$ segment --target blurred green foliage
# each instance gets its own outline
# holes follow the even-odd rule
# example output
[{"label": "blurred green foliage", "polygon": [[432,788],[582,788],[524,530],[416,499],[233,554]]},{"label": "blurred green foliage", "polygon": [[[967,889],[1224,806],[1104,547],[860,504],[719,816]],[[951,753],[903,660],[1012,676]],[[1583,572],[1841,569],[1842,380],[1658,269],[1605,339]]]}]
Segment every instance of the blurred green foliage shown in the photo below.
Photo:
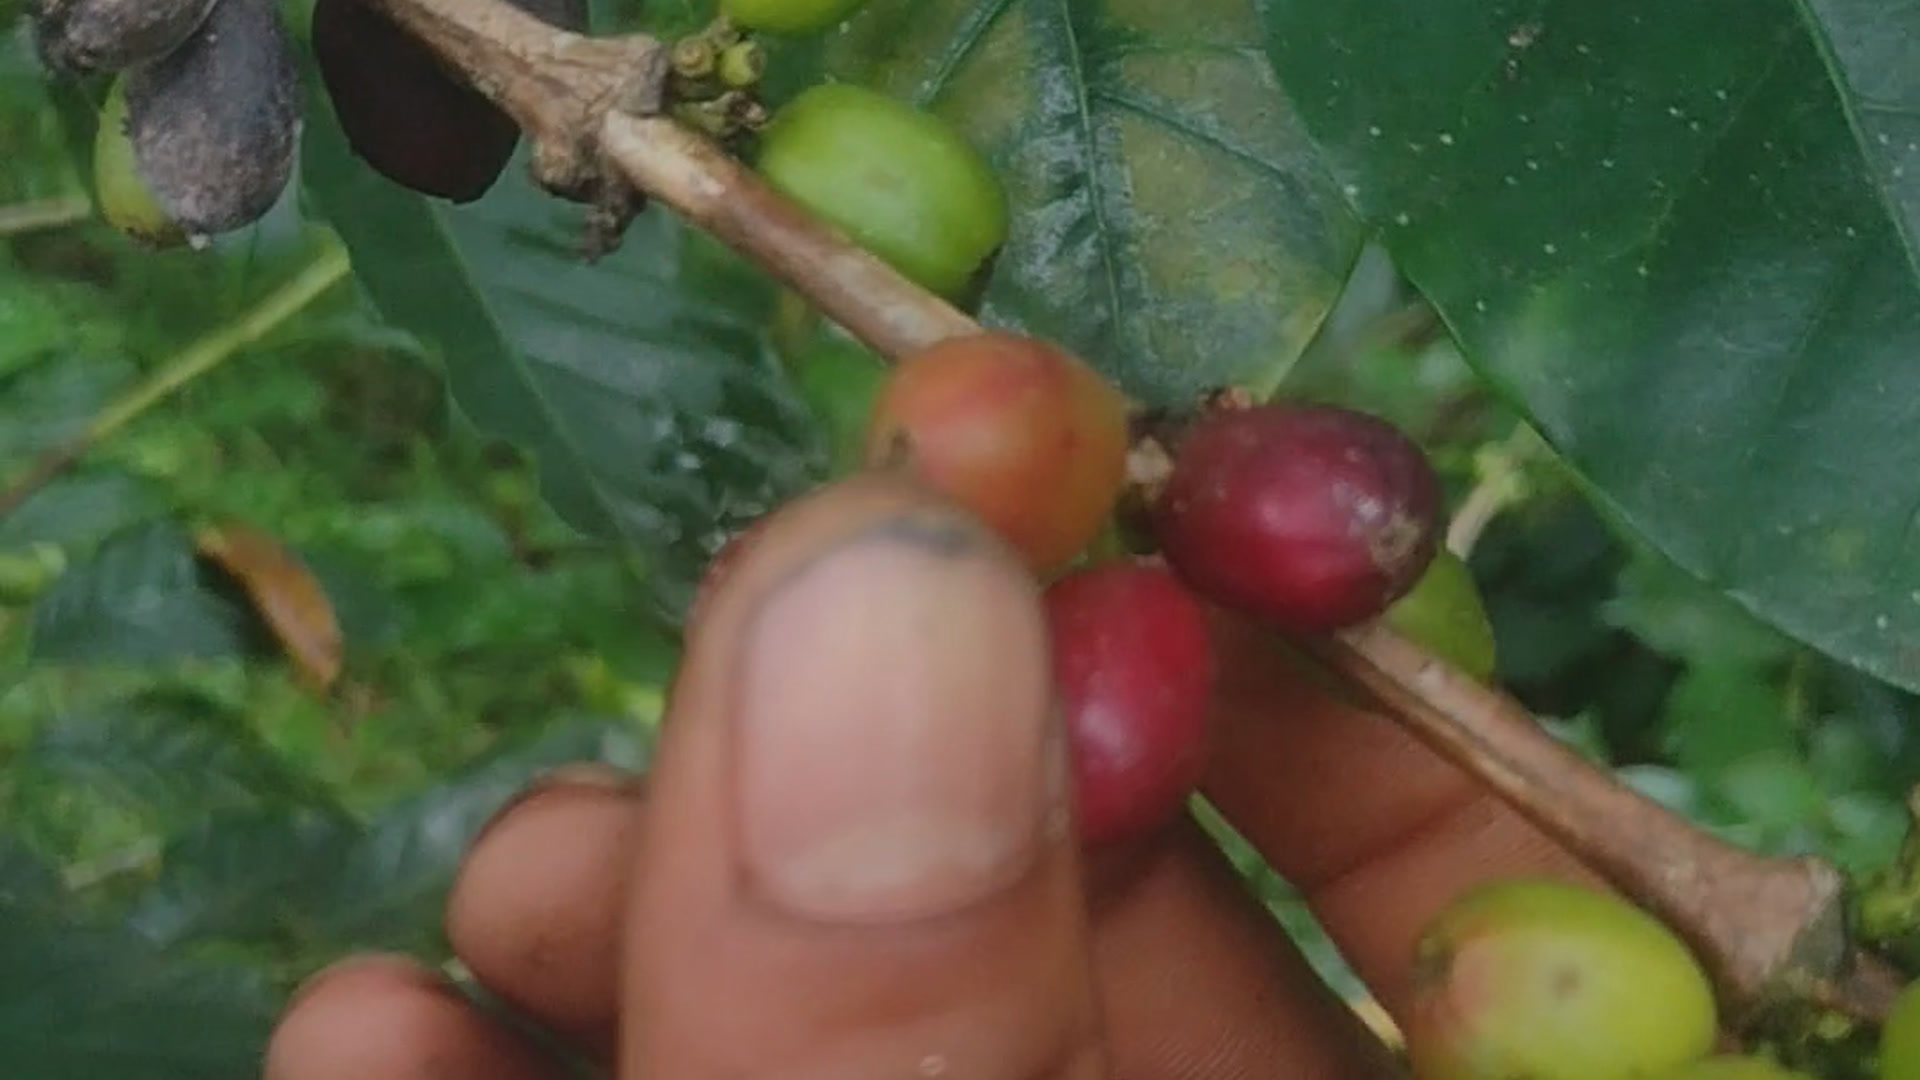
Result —
[{"label": "blurred green foliage", "polygon": [[[462,361],[390,322],[359,280],[342,285],[118,430],[0,522],[0,958],[0,1047],[46,1013],[15,1007],[23,988],[160,1047],[185,1015],[198,1018],[202,1039],[136,1076],[212,1075],[250,1060],[276,1001],[298,978],[349,948],[395,947],[442,959],[437,904],[466,840],[488,813],[541,768],[585,757],[641,766],[677,649],[634,553],[576,528],[549,506],[527,449],[480,433],[450,406],[448,371]],[[1903,839],[1903,794],[1920,779],[1919,700],[1788,640],[1662,560],[1602,512],[1513,412],[1476,379],[1432,312],[1379,248],[1368,249],[1282,392],[1360,405],[1404,425],[1434,453],[1456,507],[1492,504],[1468,561],[1489,603],[1499,647],[1499,677],[1558,734],[1675,809],[1758,851],[1821,853],[1856,875],[1884,867]],[[296,200],[211,254],[140,252],[94,219],[60,116],[20,34],[0,46],[0,482],[9,482],[197,340],[231,324],[327,248]],[[348,632],[345,684],[324,701],[305,689],[251,610],[192,554],[194,527],[238,520],[283,539],[312,565]],[[1336,985],[1361,992],[1296,896],[1216,821],[1247,875]],[[802,380],[838,464],[848,463],[847,416],[816,399],[838,370]],[[102,955],[94,983],[48,978],[66,948]],[[79,1076],[90,1064],[55,1047],[18,1075]],[[470,219],[462,257],[484,262],[489,237]],[[740,270],[698,249],[684,257],[720,277]],[[698,309],[726,329],[740,315],[704,298]],[[154,995],[190,983],[196,996],[155,1009]],[[645,338],[651,361],[683,343]],[[717,388],[730,407],[775,409]],[[744,513],[725,491],[699,498]],[[695,26],[692,4],[662,15]]]}]

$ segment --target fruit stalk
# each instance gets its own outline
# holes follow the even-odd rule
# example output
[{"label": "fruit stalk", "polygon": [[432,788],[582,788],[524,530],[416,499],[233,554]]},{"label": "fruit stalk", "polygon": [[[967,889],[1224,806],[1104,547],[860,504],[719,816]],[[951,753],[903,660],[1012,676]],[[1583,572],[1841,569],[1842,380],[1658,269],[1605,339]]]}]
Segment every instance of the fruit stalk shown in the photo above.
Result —
[{"label": "fruit stalk", "polygon": [[835,322],[883,357],[898,358],[949,338],[979,333],[979,325],[952,305],[923,290],[885,263],[767,186],[758,176],[711,141],[668,118],[615,111],[605,117],[601,131],[602,150],[635,185],[775,275]]},{"label": "fruit stalk", "polygon": [[1842,878],[1833,867],[1815,859],[1771,859],[1740,849],[1696,827],[1594,767],[1538,726],[1529,712],[1514,700],[1453,670],[1387,627],[1374,624],[1302,644],[1328,666],[1370,694],[1424,742],[1470,773],[1621,891],[1671,924],[1695,948],[1735,1022],[1795,996],[1864,1019],[1884,1019],[1901,980],[1876,959],[1850,950],[1846,933]]},{"label": "fruit stalk", "polygon": [[0,493],[0,521],[19,509],[27,500],[94,447],[176,391],[209,372],[250,345],[266,336],[350,275],[351,263],[346,250],[330,244],[312,263],[236,321],[199,340],[137,386],[98,413],[77,434],[47,450],[26,469],[25,473]]}]

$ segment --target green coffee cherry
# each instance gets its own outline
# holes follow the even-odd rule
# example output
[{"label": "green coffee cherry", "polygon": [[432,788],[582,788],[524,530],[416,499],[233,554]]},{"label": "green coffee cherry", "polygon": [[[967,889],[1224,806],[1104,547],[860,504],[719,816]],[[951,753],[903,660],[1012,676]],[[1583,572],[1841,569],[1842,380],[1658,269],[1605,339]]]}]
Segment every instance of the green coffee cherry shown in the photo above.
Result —
[{"label": "green coffee cherry", "polygon": [[1623,1080],[1664,1074],[1710,1054],[1718,1034],[1717,1006],[1708,977],[1685,944],[1658,919],[1620,898],[1567,883],[1544,879],[1512,879],[1479,886],[1449,904],[1429,926],[1417,946],[1414,995],[1406,1029],[1408,1056],[1420,1080]]},{"label": "green coffee cherry", "polygon": [[186,236],[156,200],[139,173],[129,132],[124,79],[115,79],[102,109],[95,137],[92,171],[98,208],[110,225],[153,249],[173,247],[185,242]]},{"label": "green coffee cherry", "polygon": [[1720,1055],[1699,1060],[1658,1076],[1655,1080],[1814,1080],[1812,1076],[1789,1069],[1765,1058],[1739,1055]]},{"label": "green coffee cherry", "polygon": [[1879,1044],[1878,1077],[1882,1080],[1920,1080],[1920,981],[1909,985],[1897,998],[1883,1026]]},{"label": "green coffee cherry", "polygon": [[763,135],[757,165],[770,185],[848,236],[924,288],[952,299],[966,292],[975,275],[1007,239],[1010,207],[1003,186],[982,154],[944,120],[870,89],[829,83],[805,90],[776,114]]},{"label": "green coffee cherry", "polygon": [[64,74],[114,73],[164,56],[183,45],[208,16],[217,0],[44,0],[30,11],[36,50],[45,65]]},{"label": "green coffee cherry", "polygon": [[1413,589],[1387,611],[1383,619],[1388,625],[1481,682],[1489,681],[1496,671],[1496,645],[1493,629],[1476,582],[1467,564],[1456,555],[1442,549]]},{"label": "green coffee cherry", "polygon": [[875,403],[889,373],[886,364],[874,353],[853,340],[822,333],[821,340],[794,360],[791,371],[797,388],[821,424],[828,441],[832,468],[836,474],[845,474],[860,466]]},{"label": "green coffee cherry", "polygon": [[830,29],[846,19],[863,6],[866,0],[722,0],[721,13],[738,25],[748,29],[788,35],[803,35],[816,33]]}]

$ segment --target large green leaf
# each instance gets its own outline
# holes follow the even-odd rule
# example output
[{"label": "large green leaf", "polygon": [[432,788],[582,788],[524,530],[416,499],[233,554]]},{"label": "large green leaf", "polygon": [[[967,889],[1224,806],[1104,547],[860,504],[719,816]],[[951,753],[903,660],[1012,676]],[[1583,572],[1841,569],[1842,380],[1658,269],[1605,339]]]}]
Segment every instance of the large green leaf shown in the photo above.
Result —
[{"label": "large green leaf", "polygon": [[166,509],[161,492],[149,481],[120,472],[95,470],[64,474],[30,496],[12,512],[0,518],[0,550],[43,544],[81,545],[137,522],[159,516]]},{"label": "large green leaf", "polygon": [[217,939],[224,942],[273,942],[289,931],[289,923],[300,921],[318,894],[325,892],[325,879],[346,860],[361,835],[356,824],[336,816],[305,809],[278,807],[213,813],[169,838],[161,853],[159,874],[136,897],[127,915],[128,925],[157,943],[170,946],[201,939]]},{"label": "large green leaf", "polygon": [[[192,536],[179,524],[161,519],[115,531],[84,561],[70,567],[34,605],[32,621],[33,656],[41,661],[88,664],[152,664],[179,660],[267,654],[276,651],[270,632],[233,582],[198,557]],[[395,604],[354,561],[328,551],[296,550],[332,604],[333,614],[351,645],[379,641],[395,631]]]},{"label": "large green leaf", "polygon": [[241,1080],[259,1075],[259,1054],[270,1028],[277,1004],[261,980],[243,971],[171,959],[127,929],[70,922],[62,911],[44,904],[12,902],[0,896],[0,1047],[5,1047],[7,1075],[40,1080],[92,1080],[105,1075],[127,1080]]},{"label": "large green leaf", "polygon": [[[1680,5],[1641,0],[1594,5],[1533,0],[1272,0],[1266,12],[1272,60],[1347,194],[1455,331],[1473,365],[1526,411],[1612,510],[1687,571],[1726,592],[1771,623],[1843,660],[1908,687],[1920,687],[1920,443],[1913,435],[1920,401],[1920,285],[1885,180],[1891,172],[1848,122],[1848,103],[1791,0],[1710,0]],[[1850,50],[1853,86],[1911,87],[1912,70],[1894,71],[1901,47]],[[1878,6],[1880,36],[1913,41],[1920,24],[1908,3]]]},{"label": "large green leaf", "polygon": [[642,215],[617,253],[593,265],[580,256],[585,212],[538,191],[527,177],[523,152],[486,199],[460,208],[415,196],[385,181],[352,155],[324,104],[309,110],[304,182],[352,252],[357,277],[386,318],[430,345],[445,365],[456,404],[485,433],[510,439],[537,457],[545,496],[572,525],[591,535],[621,541],[645,564],[655,599],[669,618],[680,614],[707,559],[729,532],[815,481],[824,469],[824,451],[782,378],[763,331],[772,298],[771,282],[658,209]]},{"label": "large green leaf", "polygon": [[1235,383],[1270,389],[1298,357],[1322,323],[1359,251],[1362,235],[1261,56],[1263,33],[1255,0],[1160,4],[1104,0],[875,0],[827,46],[829,71],[932,108],[988,151],[1008,184],[1015,211],[1010,240],[994,271],[982,317],[1066,342],[1149,403],[1178,405],[1209,389]]},{"label": "large green leaf", "polygon": [[1869,170],[1901,228],[1909,256],[1920,271],[1920,0],[1797,0],[1807,23],[1822,48],[1869,165]]},{"label": "large green leaf", "polygon": [[426,790],[388,806],[363,823],[345,823],[336,816],[300,810],[241,811],[214,816],[174,836],[163,854],[160,876],[133,902],[131,924],[154,939],[170,943],[199,939],[301,944],[303,959],[321,962],[346,949],[386,948],[431,952],[440,947],[443,901],[467,849],[489,817],[544,771],[570,762],[601,761],[634,768],[644,761],[644,741],[628,721],[575,717],[560,720],[536,738],[507,745]]},{"label": "large green leaf", "polygon": [[132,363],[122,356],[107,354],[64,354],[42,353],[9,377],[0,379],[0,464],[13,465],[17,460],[48,449],[73,436],[137,373]]},{"label": "large green leaf", "polygon": [[34,657],[46,661],[76,663],[144,663],[240,655],[261,648],[265,638],[250,612],[239,602],[216,591],[214,573],[197,558],[191,536],[171,522],[156,522],[123,530],[104,542],[88,561],[70,568],[33,607],[32,644]]},{"label": "large green leaf", "polygon": [[200,694],[155,689],[120,701],[51,717],[37,730],[11,766],[16,780],[83,787],[97,800],[109,802],[158,823],[189,822],[216,810],[293,805],[339,813],[330,794],[295,763],[283,759],[248,723],[247,718]]},{"label": "large green leaf", "polygon": [[632,768],[644,763],[645,741],[629,721],[576,717],[559,721],[535,740],[509,745],[422,793],[382,810],[338,860],[312,865],[304,896],[309,932],[338,948],[428,948],[437,942],[444,896],[470,843],[495,812],[543,772],[576,761],[601,761]]}]

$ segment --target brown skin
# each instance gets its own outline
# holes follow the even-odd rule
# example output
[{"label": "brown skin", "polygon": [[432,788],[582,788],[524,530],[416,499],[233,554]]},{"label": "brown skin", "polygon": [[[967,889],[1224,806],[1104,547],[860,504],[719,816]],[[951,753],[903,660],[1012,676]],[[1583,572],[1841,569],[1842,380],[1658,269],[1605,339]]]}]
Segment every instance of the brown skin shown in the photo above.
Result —
[{"label": "brown skin", "polygon": [[[1237,1080],[1280,1075],[1333,1080],[1401,1075],[1391,1056],[1324,986],[1196,827],[1185,821],[1086,867],[1061,832],[1043,832],[1031,857],[986,889],[922,919],[834,925],[790,916],[740,871],[744,835],[725,795],[738,780],[739,730],[732,722],[743,639],[798,572],[887,520],[942,514],[937,502],[897,480],[866,478],[840,484],[785,511],[734,570],[693,636],[658,759],[644,791],[594,772],[559,778],[507,808],[476,844],[450,900],[449,930],[457,950],[490,989],[616,1067],[618,1077],[910,1077],[937,1050],[955,1080],[1027,1080],[1111,1076],[1135,1080]],[[1405,1008],[1412,944],[1422,924],[1462,887],[1496,877],[1544,873],[1585,880],[1568,857],[1388,721],[1330,698],[1246,627],[1223,617],[1223,679],[1208,794],[1275,866],[1306,890],[1318,916],[1391,1013]],[[431,977],[381,959],[324,975],[290,1007],[273,1042],[267,1080],[426,1080],[455,1075],[482,1080],[559,1080],[499,1025],[452,1001]],[[969,574],[966,592],[987,595],[996,555],[971,539],[960,561],[927,563],[926,575]],[[832,681],[848,699],[887,697],[902,665],[855,666]],[[1019,640],[1038,601],[1011,584],[998,592],[1005,638]],[[864,575],[842,575],[832,610],[859,610]],[[870,736],[840,749],[858,755],[888,740]]]}]

